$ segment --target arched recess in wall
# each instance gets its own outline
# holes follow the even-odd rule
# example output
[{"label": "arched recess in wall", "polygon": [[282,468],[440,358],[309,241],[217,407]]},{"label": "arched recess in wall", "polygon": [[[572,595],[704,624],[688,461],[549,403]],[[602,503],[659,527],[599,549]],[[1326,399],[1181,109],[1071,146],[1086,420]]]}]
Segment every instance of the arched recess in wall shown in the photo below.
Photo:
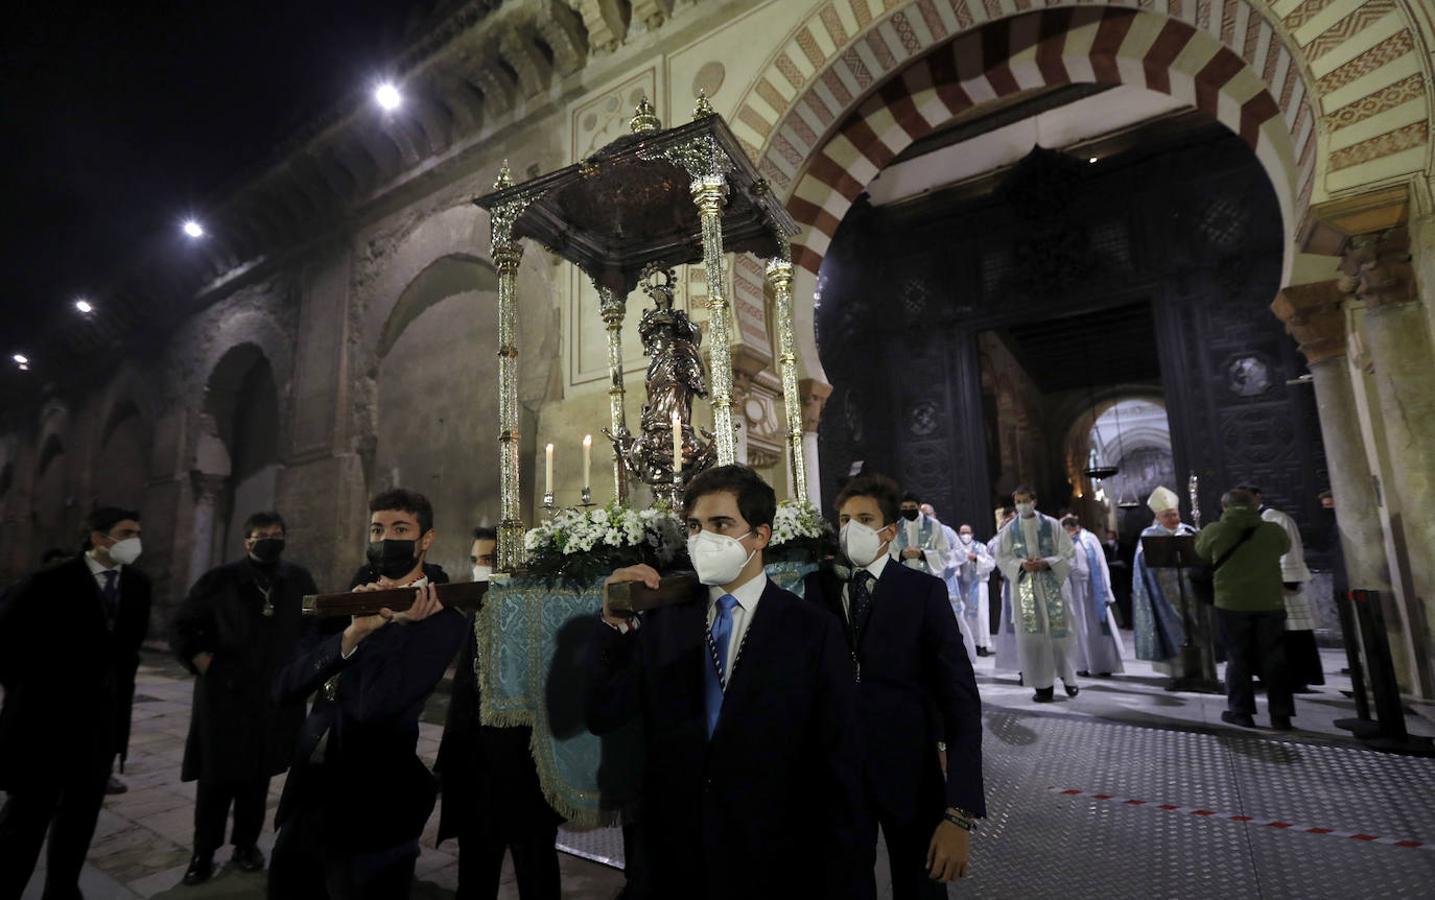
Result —
[{"label": "arched recess in wall", "polygon": [[[1098,520],[1097,507],[1102,508],[1101,519],[1114,523],[1124,541],[1134,540],[1142,528],[1150,524],[1152,514],[1145,502],[1157,486],[1164,486],[1184,496],[1187,487],[1177,479],[1165,397],[1157,390],[1115,389],[1105,392],[1094,408],[1079,415],[1063,430],[1067,471],[1073,485],[1073,507],[1079,509],[1084,519]],[[1093,447],[1100,462],[1119,468],[1117,473],[1095,486],[1080,473]]]},{"label": "arched recess in wall", "polygon": [[419,491],[433,502],[438,540],[429,557],[457,577],[466,569],[471,528],[485,518],[491,525],[497,512],[497,277],[489,263],[464,254],[448,254],[427,265],[403,288],[378,333],[376,384],[376,445],[370,483],[371,494],[397,486]]},{"label": "arched recess in wall", "polygon": [[133,402],[123,401],[113,408],[102,430],[92,483],[96,503],[100,505],[114,505],[143,511],[146,489],[149,476],[151,437],[150,428]]},{"label": "arched recess in wall", "polygon": [[[201,503],[206,502],[205,489],[213,489],[211,564],[237,559],[243,554],[242,522],[254,511],[273,509],[279,466],[279,402],[273,369],[267,355],[253,343],[243,343],[230,348],[216,364],[207,381],[204,408],[206,423],[227,453],[228,471],[206,471],[206,460],[200,460],[197,477],[202,481],[197,487]],[[208,468],[221,469],[222,465],[210,464]]]},{"label": "arched recess in wall", "polygon": [[[793,248],[798,271],[794,292],[799,350],[808,375],[823,377],[813,337],[813,302],[821,293],[820,264],[844,214],[877,172],[912,142],[986,102],[1034,88],[1075,83],[1130,84],[1168,94],[1218,119],[1251,147],[1275,189],[1287,235],[1294,237],[1313,187],[1316,167],[1315,111],[1303,63],[1255,4],[1240,0],[1165,5],[1170,16],[1121,7],[1134,4],[1067,6],[1008,16],[1003,4],[947,0],[920,0],[897,4],[876,21],[863,4],[840,2],[825,6],[798,30],[737,109],[735,128],[802,228]],[[1293,241],[1287,241],[1283,280],[1290,274]]]},{"label": "arched recess in wall", "polygon": [[44,550],[55,547],[71,550],[77,549],[80,536],[69,528],[69,508],[70,502],[66,453],[64,445],[58,435],[50,434],[42,445],[37,458],[35,483],[32,502],[34,540],[30,547],[31,563],[37,562]]}]

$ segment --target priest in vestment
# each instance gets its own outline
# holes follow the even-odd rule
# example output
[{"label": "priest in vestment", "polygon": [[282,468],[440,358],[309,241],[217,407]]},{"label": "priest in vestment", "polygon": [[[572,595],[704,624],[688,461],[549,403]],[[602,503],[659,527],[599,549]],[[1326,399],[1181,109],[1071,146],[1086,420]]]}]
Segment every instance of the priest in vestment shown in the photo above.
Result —
[{"label": "priest in vestment", "polygon": [[1075,697],[1079,691],[1075,676],[1076,638],[1068,580],[1076,553],[1070,539],[1057,520],[1036,511],[1036,491],[1022,486],[1012,493],[1018,515],[1013,524],[1000,533],[995,560],[1011,587],[1016,642],[1024,683],[1035,688],[1034,702],[1052,702],[1055,677],[1061,677],[1068,696]]},{"label": "priest in vestment", "polygon": [[1290,539],[1291,549],[1280,560],[1284,591],[1283,598],[1286,611],[1285,634],[1285,651],[1290,681],[1297,693],[1309,692],[1310,685],[1325,684],[1320,657],[1314,634],[1316,624],[1313,606],[1306,589],[1313,576],[1305,562],[1302,538],[1295,520],[1288,514],[1265,505],[1260,488],[1248,485],[1244,488],[1254,495],[1262,519],[1280,525]]},{"label": "priest in vestment", "polygon": [[933,517],[925,515],[920,510],[921,501],[916,495],[909,493],[902,498],[896,539],[891,542],[891,556],[906,566],[943,579],[951,550],[941,523]]},{"label": "priest in vestment", "polygon": [[[1175,568],[1153,568],[1146,565],[1143,544],[1138,540],[1133,566],[1132,613],[1136,658],[1154,663],[1152,667],[1162,674],[1177,674],[1177,659],[1186,636],[1180,606],[1180,589]],[[1141,537],[1156,536],[1196,535],[1196,529],[1180,520],[1179,497],[1165,486],[1157,486],[1146,503],[1155,515],[1155,522],[1141,532]],[[1201,605],[1186,573],[1181,572],[1188,605],[1195,617]]]},{"label": "priest in vestment", "polygon": [[1079,518],[1071,514],[1061,521],[1074,546],[1075,560],[1069,579],[1077,637],[1077,656],[1078,676],[1103,676],[1124,672],[1121,638],[1113,610],[1115,600],[1105,555],[1101,543],[1094,534],[1082,527]]}]

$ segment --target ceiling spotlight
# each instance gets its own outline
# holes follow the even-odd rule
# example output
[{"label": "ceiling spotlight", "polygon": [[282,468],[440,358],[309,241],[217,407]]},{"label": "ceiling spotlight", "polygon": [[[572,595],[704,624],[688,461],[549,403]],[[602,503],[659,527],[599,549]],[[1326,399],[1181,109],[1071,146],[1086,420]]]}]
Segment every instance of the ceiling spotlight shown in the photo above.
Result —
[{"label": "ceiling spotlight", "polygon": [[13,361],[18,364],[23,366],[28,364],[29,360],[26,356],[17,353],[12,356]]},{"label": "ceiling spotlight", "polygon": [[18,364],[18,369],[21,371],[30,371],[30,366],[26,363]]},{"label": "ceiling spotlight", "polygon": [[94,311],[94,306],[84,299],[77,299],[74,304],[77,311],[84,314],[88,314]]},{"label": "ceiling spotlight", "polygon": [[192,239],[197,239],[203,237],[205,232],[201,225],[195,220],[191,219],[185,221],[181,227],[185,235]]},{"label": "ceiling spotlight", "polygon": [[1095,164],[1098,160],[1098,158],[1093,156],[1093,157],[1088,158],[1088,163],[1091,164]]},{"label": "ceiling spotlight", "polygon": [[383,82],[376,89],[374,94],[375,100],[382,109],[390,112],[395,110],[402,104],[402,97],[395,85],[390,82]]}]

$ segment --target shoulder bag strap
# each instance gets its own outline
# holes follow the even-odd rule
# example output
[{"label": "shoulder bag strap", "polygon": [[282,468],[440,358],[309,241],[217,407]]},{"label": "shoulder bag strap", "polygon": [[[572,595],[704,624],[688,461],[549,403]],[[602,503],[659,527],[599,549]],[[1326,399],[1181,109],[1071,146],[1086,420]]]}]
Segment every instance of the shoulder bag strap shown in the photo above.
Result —
[{"label": "shoulder bag strap", "polygon": [[1213,573],[1232,557],[1239,548],[1251,538],[1262,523],[1260,523],[1245,530],[1236,543],[1214,562],[1212,569]]}]

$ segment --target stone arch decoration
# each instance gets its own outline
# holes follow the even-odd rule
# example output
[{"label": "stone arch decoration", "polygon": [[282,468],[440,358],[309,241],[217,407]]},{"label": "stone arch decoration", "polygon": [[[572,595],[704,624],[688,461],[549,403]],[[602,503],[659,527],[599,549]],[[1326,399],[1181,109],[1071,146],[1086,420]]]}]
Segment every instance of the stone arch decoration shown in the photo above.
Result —
[{"label": "stone arch decoration", "polygon": [[[1250,144],[1276,188],[1288,236],[1294,236],[1317,184],[1317,172],[1345,167],[1358,185],[1358,167],[1400,151],[1426,153],[1426,65],[1400,0],[1365,0],[1332,8],[1328,0],[1286,2],[1278,19],[1250,0],[1112,0],[1081,5],[1048,0],[1049,9],[1035,10],[1038,0],[885,0],[879,12],[866,0],[832,0],[820,6],[792,32],[734,109],[734,131],[805,230],[794,245],[799,350],[809,375],[821,376],[807,295],[821,302],[817,273],[837,223],[876,171],[911,141],[975,104],[1030,88],[1079,81],[1131,84],[1165,92],[1209,112]],[[1395,108],[1418,120],[1390,134],[1369,138],[1352,126],[1336,143],[1365,139],[1326,155],[1317,109],[1327,132],[1355,125]],[[1289,278],[1293,254],[1288,246],[1282,280]]]},{"label": "stone arch decoration", "polygon": [[376,353],[379,358],[386,356],[406,327],[425,311],[448,297],[468,291],[497,291],[497,275],[491,264],[481,258],[467,254],[448,254],[433,261],[406,286],[391,309],[379,334]]}]

